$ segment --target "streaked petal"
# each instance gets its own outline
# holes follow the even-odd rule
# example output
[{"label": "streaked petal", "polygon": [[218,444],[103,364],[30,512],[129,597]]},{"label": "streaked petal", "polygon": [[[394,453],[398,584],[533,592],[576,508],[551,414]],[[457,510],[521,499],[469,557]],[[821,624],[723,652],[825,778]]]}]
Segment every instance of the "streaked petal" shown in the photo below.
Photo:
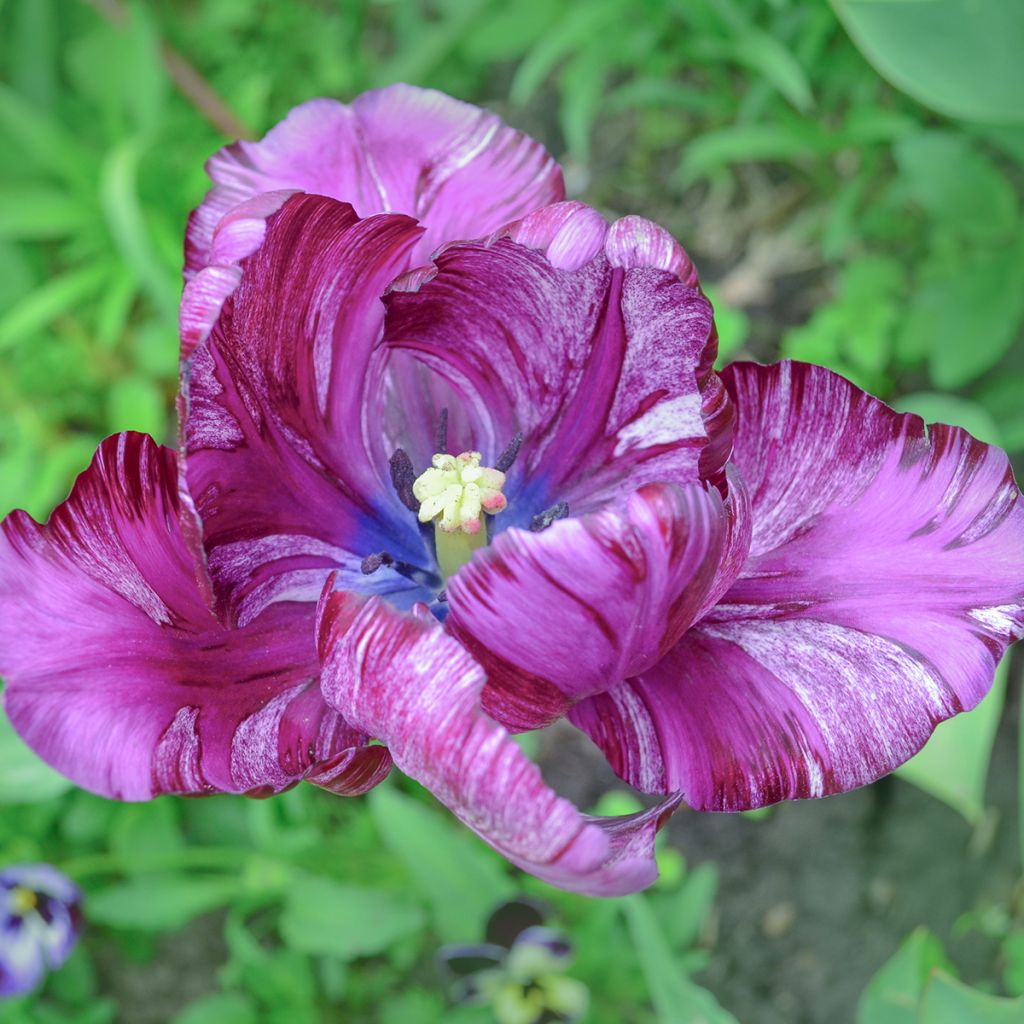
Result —
[{"label": "streaked petal", "polygon": [[236,206],[220,221],[212,238],[212,246],[207,258],[207,264],[185,283],[179,313],[179,328],[182,360],[187,359],[199,344],[206,340],[220,316],[225,303],[241,282],[241,263],[255,252],[264,241],[268,220],[294,192],[290,191],[277,191],[256,196]]},{"label": "streaked petal", "polygon": [[690,626],[715,585],[728,527],[720,495],[692,484],[684,489],[652,484],[631,496],[623,508],[558,521],[540,533],[516,529],[503,531],[448,582],[449,628],[472,652],[489,674],[483,704],[490,715],[514,729],[538,728],[566,711],[572,702],[605,689],[654,665]]},{"label": "streaked petal", "polygon": [[342,716],[387,745],[397,766],[424,785],[474,831],[519,867],[563,888],[598,895],[615,895],[641,888],[654,881],[653,841],[656,830],[678,802],[674,798],[638,815],[612,819],[588,818],[546,786],[539,772],[504,729],[482,714],[479,701],[485,674],[465,649],[425,612],[423,617],[401,612],[377,598],[364,599],[341,591],[325,594],[320,606],[319,647],[323,667],[322,684],[326,699]]},{"label": "streaked petal", "polygon": [[[365,394],[379,387],[379,375],[370,370],[384,314],[379,296],[405,261],[421,230],[408,218],[395,215],[359,220],[350,206],[323,197],[295,195],[266,220],[262,244],[240,264],[241,279],[208,339],[192,355],[183,381],[185,477],[199,517],[218,604],[243,625],[280,600],[316,603],[328,571],[341,568],[351,587],[386,593],[410,588],[408,581],[387,568],[368,578],[359,571],[362,557],[385,549],[398,558],[424,563],[423,545],[414,517],[400,504],[388,477],[386,457],[375,465],[368,454],[368,436],[382,434]],[[242,217],[236,209],[227,225]]]},{"label": "streaked petal", "polygon": [[[444,380],[469,414],[471,436],[458,438],[491,465],[517,431],[524,440],[505,491],[511,503],[501,525],[528,526],[532,517],[558,501],[567,501],[574,514],[590,511],[649,482],[689,483],[701,479],[718,481],[728,455],[731,426],[727,398],[711,368],[715,356],[711,306],[698,289],[679,279],[686,256],[662,229],[632,217],[608,227],[582,204],[567,203],[534,214],[485,242],[447,246],[436,258],[436,273],[408,275],[389,294],[385,336],[394,366],[406,373],[406,362],[419,361]],[[416,409],[420,379],[403,380],[396,369],[393,423],[400,428],[406,406]],[[430,456],[416,447],[424,419],[437,420],[438,409],[430,416],[417,415],[391,443],[408,445],[415,459]]]},{"label": "streaked petal", "polygon": [[[359,756],[364,738],[324,705],[314,681],[318,671],[311,608],[280,604],[242,629],[227,629],[216,620],[205,603],[180,525],[176,457],[144,435],[128,433],[109,438],[45,527],[18,511],[5,519],[0,540],[0,672],[8,679],[3,701],[14,727],[42,758],[88,790],[123,799],[146,799],[160,793],[277,791],[312,773],[331,771],[332,788],[344,788],[349,775],[363,789],[387,772],[378,752],[367,755],[377,766],[370,779]],[[347,756],[347,771],[337,770]]]},{"label": "streaked petal", "polygon": [[427,228],[412,257],[420,263],[443,241],[483,236],[531,210],[562,199],[564,192],[560,168],[538,143],[502,123],[498,116],[435,91],[400,84],[365,93],[347,105],[328,99],[315,99],[296,108],[259,142],[238,142],[219,151],[206,164],[214,186],[190,219],[186,245],[186,277],[208,264],[212,237],[219,220],[235,205],[259,193],[294,188],[347,201],[364,217],[386,211],[416,216]]},{"label": "streaked petal", "polygon": [[617,772],[645,791],[681,790],[699,808],[735,810],[792,798],[820,796],[865,784],[892,770],[920,749],[937,723],[978,703],[990,686],[999,657],[1024,629],[1024,509],[1005,454],[960,430],[896,413],[827,369],[785,362],[776,366],[735,365],[724,374],[739,413],[734,456],[749,488],[754,516],[750,554],[738,579],[716,608],[655,668],[611,693],[575,707],[571,718],[604,748]]}]

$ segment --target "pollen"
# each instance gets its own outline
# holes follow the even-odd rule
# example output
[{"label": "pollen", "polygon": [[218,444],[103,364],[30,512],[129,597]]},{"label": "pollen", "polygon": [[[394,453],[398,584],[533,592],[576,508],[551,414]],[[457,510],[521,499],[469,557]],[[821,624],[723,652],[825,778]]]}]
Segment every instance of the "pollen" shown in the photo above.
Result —
[{"label": "pollen", "polygon": [[419,503],[418,518],[423,523],[434,521],[438,529],[446,533],[463,533],[473,535],[480,533],[484,513],[496,514],[506,507],[507,501],[501,490],[506,475],[500,470],[479,465],[482,455],[478,452],[464,452],[456,456],[448,454],[434,454],[431,466],[413,482],[413,495]]}]

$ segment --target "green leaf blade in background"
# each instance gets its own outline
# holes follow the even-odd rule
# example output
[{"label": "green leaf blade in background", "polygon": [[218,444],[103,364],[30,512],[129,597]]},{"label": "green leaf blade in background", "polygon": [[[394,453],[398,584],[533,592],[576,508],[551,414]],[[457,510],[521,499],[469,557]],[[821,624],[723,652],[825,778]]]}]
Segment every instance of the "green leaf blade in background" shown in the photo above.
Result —
[{"label": "green leaf blade in background", "polygon": [[1024,121],[1024,59],[1024,5],[1010,0],[830,0],[854,42],[880,74],[919,102],[951,117],[980,122],[1017,123]]},{"label": "green leaf blade in background", "polygon": [[631,937],[644,972],[659,1024],[739,1024],[735,1017],[722,1008],[711,993],[692,982],[684,973],[663,934],[647,898],[641,893],[624,898],[622,905]]},{"label": "green leaf blade in background", "polygon": [[924,928],[918,928],[905,939],[897,951],[876,974],[861,997],[857,1011],[856,1024],[920,1024],[919,1009],[923,994],[933,971],[937,969],[949,970],[950,966],[943,948],[938,939]]},{"label": "green leaf blade in background", "polygon": [[233,877],[221,876],[169,875],[139,876],[88,891],[89,920],[98,925],[145,932],[161,932],[178,930],[197,917],[231,904],[243,891],[241,880]]},{"label": "green leaf blade in background", "polygon": [[346,885],[324,877],[307,876],[294,879],[289,885],[280,922],[281,936],[290,948],[307,954],[334,956],[346,961],[382,953],[395,943],[421,931],[426,921],[422,910],[387,891]]},{"label": "green leaf blade in background", "polygon": [[44,762],[26,746],[15,731],[6,714],[0,711],[0,803],[15,804],[37,803],[54,799],[69,790],[72,784]]},{"label": "green leaf blade in background", "polygon": [[1010,658],[1006,656],[998,667],[991,691],[974,710],[940,723],[923,749],[896,771],[897,775],[948,804],[974,826],[979,824],[985,812],[985,790],[992,750],[1004,704]]},{"label": "green leaf blade in background", "polygon": [[497,904],[514,895],[515,888],[497,857],[476,838],[437,812],[388,786],[380,786],[368,798],[373,820],[386,846],[403,862],[416,886],[430,906],[433,925],[444,942],[480,942],[487,917]]},{"label": "green leaf blade in background", "polygon": [[1000,998],[969,987],[941,972],[935,972],[925,990],[919,1024],[1020,1024],[1024,1019],[1024,997],[1015,999]]}]

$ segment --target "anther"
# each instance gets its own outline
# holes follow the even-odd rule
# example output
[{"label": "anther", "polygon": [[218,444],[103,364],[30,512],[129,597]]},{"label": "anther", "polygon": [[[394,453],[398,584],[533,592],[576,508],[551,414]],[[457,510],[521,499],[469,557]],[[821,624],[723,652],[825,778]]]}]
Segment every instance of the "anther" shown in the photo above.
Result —
[{"label": "anther", "polygon": [[390,566],[394,564],[394,560],[392,556],[386,552],[381,552],[367,555],[361,562],[361,572],[365,575],[370,575],[374,573],[383,566]]},{"label": "anther", "polygon": [[523,435],[521,431],[517,431],[503,452],[498,456],[494,468],[504,473],[508,471],[514,463],[523,442]]},{"label": "anther", "polygon": [[403,561],[397,560],[386,551],[367,555],[361,562],[360,567],[363,575],[371,575],[383,567],[390,569],[414,583],[431,590],[436,589],[441,582],[437,574]]},{"label": "anther", "polygon": [[441,411],[435,441],[435,450],[440,453],[448,453],[448,436],[449,410],[445,406]]},{"label": "anther", "polygon": [[530,524],[530,530],[533,532],[540,532],[551,526],[553,522],[567,517],[569,512],[568,502],[560,501],[533,517]]},{"label": "anther", "polygon": [[389,460],[389,464],[392,483],[399,498],[405,507],[414,512],[419,510],[420,505],[413,493],[413,485],[416,479],[416,475],[411,460],[403,448],[396,448]]}]

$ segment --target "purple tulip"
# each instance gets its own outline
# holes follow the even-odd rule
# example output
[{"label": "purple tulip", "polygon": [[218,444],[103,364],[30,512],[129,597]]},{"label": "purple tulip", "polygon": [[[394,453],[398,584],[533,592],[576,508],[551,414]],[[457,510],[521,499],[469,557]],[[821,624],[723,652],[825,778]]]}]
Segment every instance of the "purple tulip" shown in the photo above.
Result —
[{"label": "purple tulip", "polygon": [[[561,202],[561,175],[542,149],[487,114],[434,93],[394,86],[344,106],[320,100],[300,108],[260,143],[237,144],[209,162],[216,186],[191,220],[184,296],[180,457],[136,433],[109,438],[46,526],[14,512],[0,541],[0,669],[9,679],[5,706],[17,730],[45,759],[86,788],[126,800],[173,793],[276,792],[302,779],[348,795],[371,788],[397,763],[512,862],[554,884],[598,895],[629,892],[654,880],[653,835],[682,799],[702,810],[734,810],[848,790],[886,774],[921,748],[937,723],[976,704],[988,690],[1000,655],[1024,628],[1024,513],[1006,456],[957,429],[898,414],[832,372],[806,364],[735,365],[716,375],[713,316],[686,253],[662,228],[634,216],[610,224],[583,204]],[[548,788],[508,732],[543,727],[564,716],[592,738],[621,777],[662,802],[627,818],[589,818]]]},{"label": "purple tulip", "polygon": [[64,963],[78,940],[81,923],[81,893],[68,879],[48,864],[10,865],[0,870],[0,998],[18,995],[30,991],[40,982],[47,970],[55,970]]}]

